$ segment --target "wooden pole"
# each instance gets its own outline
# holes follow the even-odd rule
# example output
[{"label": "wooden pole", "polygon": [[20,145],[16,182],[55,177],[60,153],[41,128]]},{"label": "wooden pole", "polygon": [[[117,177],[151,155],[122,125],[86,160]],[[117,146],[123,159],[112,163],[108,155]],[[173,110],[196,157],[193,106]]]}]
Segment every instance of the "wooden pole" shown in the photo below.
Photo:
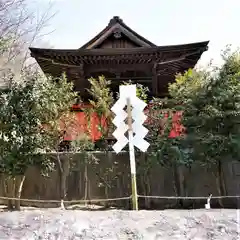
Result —
[{"label": "wooden pole", "polygon": [[128,128],[129,146],[130,166],[131,170],[131,177],[132,195],[132,204],[133,210],[138,210],[138,197],[137,193],[136,174],[136,170],[135,155],[133,141],[133,133],[132,124],[131,105],[130,98],[127,98],[127,110],[128,118],[127,116],[128,124]]}]

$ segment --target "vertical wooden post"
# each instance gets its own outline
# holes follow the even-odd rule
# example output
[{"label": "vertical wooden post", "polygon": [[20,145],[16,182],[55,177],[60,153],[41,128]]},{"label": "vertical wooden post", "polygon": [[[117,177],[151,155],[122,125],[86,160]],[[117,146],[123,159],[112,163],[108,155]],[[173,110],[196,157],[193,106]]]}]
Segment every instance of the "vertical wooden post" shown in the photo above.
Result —
[{"label": "vertical wooden post", "polygon": [[157,95],[158,89],[158,83],[157,68],[157,63],[154,63],[154,65],[152,71],[153,78],[152,83],[152,90],[154,95]]},{"label": "vertical wooden post", "polygon": [[130,98],[127,98],[127,110],[128,118],[127,116],[128,124],[128,128],[129,146],[130,166],[131,170],[131,177],[132,195],[132,202],[133,210],[138,210],[138,197],[137,193],[136,174],[136,170],[135,155],[133,141],[133,133],[132,124],[131,105]]}]

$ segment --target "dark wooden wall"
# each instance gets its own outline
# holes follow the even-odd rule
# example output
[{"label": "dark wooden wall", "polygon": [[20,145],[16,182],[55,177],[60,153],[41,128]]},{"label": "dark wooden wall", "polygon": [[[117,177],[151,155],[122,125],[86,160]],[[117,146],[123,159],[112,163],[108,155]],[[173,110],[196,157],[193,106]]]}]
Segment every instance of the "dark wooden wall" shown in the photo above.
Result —
[{"label": "dark wooden wall", "polygon": [[109,48],[129,48],[140,47],[137,45],[133,42],[128,39],[129,38],[124,37],[118,38],[120,39],[113,37],[115,36],[110,36],[112,37],[107,38],[102,44],[97,47],[98,48],[106,49]]}]

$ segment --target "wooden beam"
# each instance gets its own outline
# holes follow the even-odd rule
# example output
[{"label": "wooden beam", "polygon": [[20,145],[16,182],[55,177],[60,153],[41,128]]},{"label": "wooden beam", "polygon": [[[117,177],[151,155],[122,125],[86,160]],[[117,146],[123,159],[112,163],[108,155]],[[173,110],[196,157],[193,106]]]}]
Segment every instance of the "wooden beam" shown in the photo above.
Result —
[{"label": "wooden beam", "polygon": [[142,71],[151,74],[152,66],[151,64],[99,64],[101,65],[95,64],[97,65],[86,65],[85,72],[88,74],[96,72],[101,72],[101,71],[105,72],[109,72],[113,73],[117,72],[136,71]]},{"label": "wooden beam", "polygon": [[118,78],[109,78],[107,79],[112,81],[112,83],[116,83],[118,82],[132,80],[130,81],[141,83],[151,83],[152,81],[152,77],[129,77],[131,78],[127,77],[121,77],[121,76]]}]

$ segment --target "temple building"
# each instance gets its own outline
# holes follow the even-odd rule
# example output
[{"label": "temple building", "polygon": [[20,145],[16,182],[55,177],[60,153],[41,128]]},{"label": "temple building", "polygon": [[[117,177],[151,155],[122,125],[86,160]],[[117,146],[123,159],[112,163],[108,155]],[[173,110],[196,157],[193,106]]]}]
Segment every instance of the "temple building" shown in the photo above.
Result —
[{"label": "temple building", "polygon": [[[81,99],[87,101],[90,97],[86,89],[90,87],[88,80],[91,77],[96,77],[103,75],[111,81],[111,89],[114,93],[118,92],[119,86],[122,82],[130,80],[134,83],[139,83],[149,88],[149,98],[156,97],[166,97],[168,94],[168,83],[173,82],[177,73],[182,73],[190,68],[194,67],[200,58],[203,52],[207,50],[209,41],[178,45],[158,46],[141,36],[124,23],[121,18],[114,16],[105,28],[93,38],[78,49],[54,49],[30,48],[31,56],[34,57],[45,74],[49,74],[55,77],[59,77],[62,73],[66,74],[68,79],[74,82],[75,90],[79,92]],[[91,131],[93,141],[100,139],[101,135],[97,127],[99,121],[96,117],[92,116]],[[84,113],[75,108],[77,121],[82,127],[85,123],[87,129],[86,119]],[[79,131],[73,130],[68,130],[65,140],[70,142]]]},{"label": "temple building", "polygon": [[162,97],[167,96],[168,83],[173,82],[176,74],[182,72],[194,67],[204,51],[206,51],[209,41],[200,42],[180,45],[158,46],[141,36],[124,23],[122,19],[116,16],[111,19],[106,27],[97,35],[78,49],[54,49],[30,48],[31,56],[35,58],[44,73],[54,76],[58,76],[65,72],[68,78],[74,82],[75,90],[78,91],[82,98],[87,100],[89,96],[86,90],[89,86],[88,78],[103,75],[112,81],[112,88],[113,92],[118,91],[119,84],[123,81],[131,80],[134,82],[140,83],[149,88],[151,96]]}]

